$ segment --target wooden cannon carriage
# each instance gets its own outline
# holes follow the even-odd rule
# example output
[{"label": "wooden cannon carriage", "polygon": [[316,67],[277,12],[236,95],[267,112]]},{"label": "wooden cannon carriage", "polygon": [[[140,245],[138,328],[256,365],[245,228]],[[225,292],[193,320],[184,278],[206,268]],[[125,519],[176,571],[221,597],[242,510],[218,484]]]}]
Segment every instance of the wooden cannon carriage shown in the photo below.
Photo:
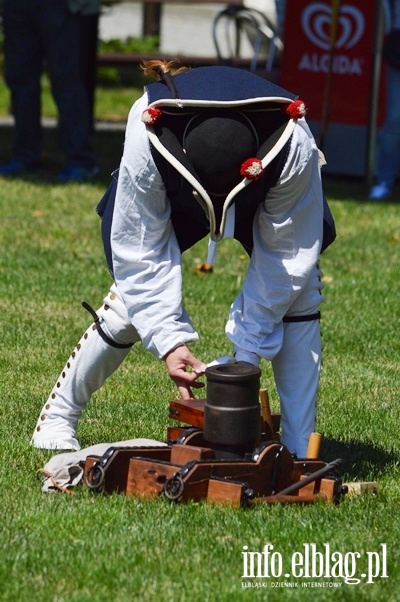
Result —
[{"label": "wooden cannon carriage", "polygon": [[337,472],[341,463],[340,459],[327,463],[318,458],[320,437],[312,435],[306,458],[295,458],[279,440],[280,415],[270,412],[265,390],[260,390],[260,430],[256,444],[236,445],[211,442],[205,438],[204,428],[206,399],[174,400],[169,404],[169,417],[183,424],[168,427],[167,444],[162,447],[150,447],[110,448],[102,457],[90,456],[85,461],[83,483],[93,491],[110,493],[117,492],[130,496],[149,498],[164,496],[172,501],[181,502],[206,500],[210,502],[228,504],[235,506],[250,506],[262,503],[313,503],[318,500],[337,502],[346,491]]}]

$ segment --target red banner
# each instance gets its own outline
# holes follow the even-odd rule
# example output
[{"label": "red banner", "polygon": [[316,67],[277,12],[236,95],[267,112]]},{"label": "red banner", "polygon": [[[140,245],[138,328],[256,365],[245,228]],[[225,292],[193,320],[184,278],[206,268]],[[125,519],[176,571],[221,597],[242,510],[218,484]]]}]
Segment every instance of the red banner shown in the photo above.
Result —
[{"label": "red banner", "polygon": [[280,85],[299,96],[306,103],[308,119],[320,120],[324,113],[329,113],[329,121],[355,125],[364,125],[368,124],[371,90],[373,78],[375,9],[375,0],[350,0],[346,1],[332,0],[293,0],[287,2],[285,22],[284,51],[280,81]]}]

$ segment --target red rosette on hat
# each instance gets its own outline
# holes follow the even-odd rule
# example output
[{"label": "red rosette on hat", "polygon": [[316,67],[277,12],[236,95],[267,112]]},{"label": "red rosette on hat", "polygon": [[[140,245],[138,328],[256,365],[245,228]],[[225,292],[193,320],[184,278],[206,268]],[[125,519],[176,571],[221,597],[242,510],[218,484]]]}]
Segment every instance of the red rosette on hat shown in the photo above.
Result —
[{"label": "red rosette on hat", "polygon": [[307,111],[306,108],[304,101],[300,100],[295,100],[285,107],[284,110],[287,114],[289,114],[291,118],[296,119],[300,118],[305,116]]},{"label": "red rosette on hat", "polygon": [[157,120],[161,117],[162,113],[161,109],[155,108],[150,107],[143,111],[141,119],[145,124],[151,126],[155,124]]},{"label": "red rosette on hat", "polygon": [[261,176],[264,170],[262,164],[261,160],[257,158],[250,158],[245,161],[241,164],[240,172],[241,176],[247,179],[252,180],[258,180]]}]

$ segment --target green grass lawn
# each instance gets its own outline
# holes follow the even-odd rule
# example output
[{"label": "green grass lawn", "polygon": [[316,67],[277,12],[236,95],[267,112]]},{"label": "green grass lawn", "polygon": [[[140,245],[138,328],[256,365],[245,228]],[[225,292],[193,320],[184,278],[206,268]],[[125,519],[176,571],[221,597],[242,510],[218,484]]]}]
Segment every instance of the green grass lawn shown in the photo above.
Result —
[{"label": "green grass lawn", "polygon": [[[339,505],[320,503],[309,506],[259,506],[248,510],[202,504],[172,505],[165,500],[143,501],[120,496],[93,496],[81,488],[73,495],[43,495],[36,471],[51,457],[51,453],[30,448],[29,441],[38,413],[63,365],[91,318],[81,307],[82,299],[99,306],[110,282],[103,256],[95,207],[104,191],[111,170],[118,164],[123,142],[123,131],[97,131],[95,141],[102,172],[98,182],[82,185],[57,185],[53,178],[62,161],[53,130],[46,130],[46,170],[34,177],[0,181],[1,226],[0,285],[1,446],[0,499],[3,516],[0,532],[0,600],[16,602],[206,602],[234,602],[244,600],[376,600],[384,602],[400,600],[399,557],[400,523],[399,442],[399,360],[400,288],[399,284],[400,204],[366,202],[367,185],[363,181],[325,178],[325,188],[337,222],[338,239],[322,258],[326,296],[322,322],[324,350],[317,429],[325,436],[321,454],[324,460],[344,459],[343,480],[379,481],[379,494],[345,498]],[[82,446],[143,436],[164,440],[168,423],[168,402],[177,394],[163,367],[138,344],[118,371],[93,398],[80,425],[78,435]],[[223,331],[230,303],[240,286],[247,263],[239,246],[231,240],[222,242],[214,272],[202,277],[194,272],[195,262],[206,257],[206,240],[184,255],[184,301],[202,337],[194,352],[206,361],[231,351]],[[305,543],[352,558],[349,554],[359,552],[355,576],[362,580],[358,585],[346,584],[344,578],[289,579],[285,578],[243,579],[243,547],[260,552],[270,542],[288,570],[293,553],[305,551]],[[263,363],[262,385],[269,389],[273,409],[279,410],[269,366]],[[0,159],[7,158],[11,129],[1,126]],[[378,576],[366,584],[369,557]],[[383,543],[386,547],[387,578],[383,577]],[[259,587],[241,587],[248,582]]]}]

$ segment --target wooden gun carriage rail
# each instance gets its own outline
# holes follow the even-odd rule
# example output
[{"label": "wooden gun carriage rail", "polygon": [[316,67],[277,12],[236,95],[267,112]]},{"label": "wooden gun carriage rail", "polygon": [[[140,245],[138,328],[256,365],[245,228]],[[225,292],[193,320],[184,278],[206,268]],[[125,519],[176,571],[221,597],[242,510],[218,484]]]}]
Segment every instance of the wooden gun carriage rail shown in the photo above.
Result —
[{"label": "wooden gun carriage rail", "polygon": [[[203,420],[204,400],[178,400],[170,403],[170,415],[173,419],[188,422],[186,426],[168,429],[168,439],[173,432],[177,439],[169,442],[165,447],[110,448],[103,457],[89,456],[85,463],[83,483],[94,491],[109,493],[118,492],[130,496],[153,498],[162,495],[173,502],[203,501],[247,507],[263,503],[313,503],[320,500],[337,502],[347,492],[336,472],[342,460],[336,460],[328,464],[317,458],[295,459],[286,447],[279,442],[279,435],[273,432],[261,414],[260,419],[264,428],[259,443],[253,450],[237,455],[233,450],[217,447],[204,440],[202,428]],[[273,429],[279,426],[279,416],[272,414]]]}]

